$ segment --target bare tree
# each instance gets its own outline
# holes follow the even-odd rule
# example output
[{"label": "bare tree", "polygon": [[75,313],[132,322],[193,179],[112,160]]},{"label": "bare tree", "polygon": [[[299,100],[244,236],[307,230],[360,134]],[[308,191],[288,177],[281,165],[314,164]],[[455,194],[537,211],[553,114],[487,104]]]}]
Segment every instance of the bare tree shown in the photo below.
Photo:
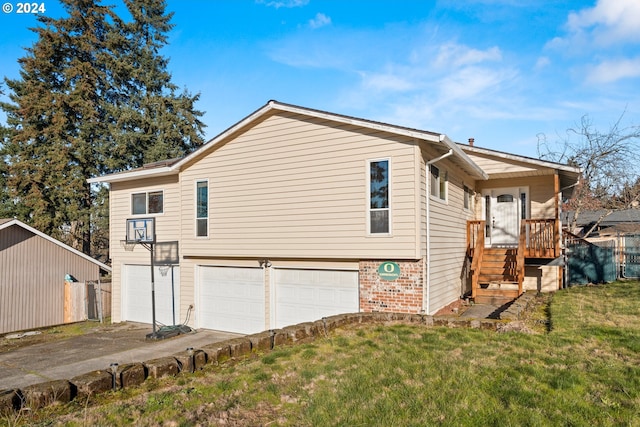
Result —
[{"label": "bare tree", "polygon": [[[568,204],[568,208],[574,212],[570,223],[574,229],[581,210],[604,209],[604,213],[595,224],[599,223],[614,210],[634,207],[640,199],[640,188],[637,184],[640,176],[640,126],[623,126],[622,121],[624,113],[612,124],[607,132],[601,132],[595,128],[591,119],[586,115],[573,127],[567,130],[567,136],[552,144],[548,143],[545,135],[538,135],[538,154],[541,159],[564,163],[582,168],[582,180],[576,187],[573,198]],[[586,232],[588,236],[596,225]]]}]

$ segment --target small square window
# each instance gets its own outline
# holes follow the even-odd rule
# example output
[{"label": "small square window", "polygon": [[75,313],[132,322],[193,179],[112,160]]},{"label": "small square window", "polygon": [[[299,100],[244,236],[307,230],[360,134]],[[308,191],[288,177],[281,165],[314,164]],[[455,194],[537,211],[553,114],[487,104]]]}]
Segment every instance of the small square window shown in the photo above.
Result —
[{"label": "small square window", "polygon": [[163,213],[163,191],[152,191],[154,192],[132,194],[131,199],[131,211],[133,215],[156,214]]}]

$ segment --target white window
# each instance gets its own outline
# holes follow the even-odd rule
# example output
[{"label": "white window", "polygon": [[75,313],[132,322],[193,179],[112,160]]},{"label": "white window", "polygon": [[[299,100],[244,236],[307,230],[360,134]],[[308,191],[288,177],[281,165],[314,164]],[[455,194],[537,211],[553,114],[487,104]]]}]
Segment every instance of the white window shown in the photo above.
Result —
[{"label": "white window", "polygon": [[463,205],[464,209],[470,209],[471,207],[471,192],[470,188],[465,185],[464,186],[464,196]]},{"label": "white window", "polygon": [[369,202],[368,206],[369,214],[369,232],[372,234],[390,234],[390,217],[389,190],[390,176],[389,159],[381,160],[369,161],[369,187],[368,196]]},{"label": "white window", "polygon": [[207,237],[209,229],[208,224],[208,219],[209,211],[208,207],[209,203],[208,190],[208,180],[196,181],[196,236],[201,237]]},{"label": "white window", "polygon": [[132,215],[137,215],[156,214],[163,213],[163,191],[158,191],[135,193],[131,195],[131,209]]},{"label": "white window", "polygon": [[430,192],[431,196],[436,197],[442,200],[447,200],[447,194],[448,176],[447,172],[443,172],[437,167],[434,165],[429,166],[431,170],[430,177]]}]

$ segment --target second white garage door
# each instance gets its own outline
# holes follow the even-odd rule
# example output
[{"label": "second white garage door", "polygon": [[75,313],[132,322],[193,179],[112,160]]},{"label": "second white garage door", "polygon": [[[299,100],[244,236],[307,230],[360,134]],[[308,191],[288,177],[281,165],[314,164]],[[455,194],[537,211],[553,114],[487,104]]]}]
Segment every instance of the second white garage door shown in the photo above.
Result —
[{"label": "second white garage door", "polygon": [[198,290],[199,300],[197,304],[198,322],[200,327],[210,329],[247,334],[265,331],[265,300],[264,271],[260,268],[232,267],[199,266]]},{"label": "second white garage door", "polygon": [[303,322],[319,320],[323,317],[337,314],[359,312],[358,271],[332,270],[293,269],[275,269],[275,323],[278,328]]}]

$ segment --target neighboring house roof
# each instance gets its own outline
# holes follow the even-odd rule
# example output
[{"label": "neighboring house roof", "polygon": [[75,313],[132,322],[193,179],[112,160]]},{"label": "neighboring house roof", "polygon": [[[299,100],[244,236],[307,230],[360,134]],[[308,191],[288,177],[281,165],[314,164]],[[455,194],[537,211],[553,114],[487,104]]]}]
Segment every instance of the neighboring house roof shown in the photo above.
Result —
[{"label": "neighboring house roof", "polygon": [[20,227],[59,246],[97,265],[101,269],[107,272],[111,272],[112,271],[111,267],[98,261],[91,257],[59,241],[16,219],[4,219],[0,218],[0,231],[1,231],[15,225]]},{"label": "neighboring house roof", "polygon": [[[578,216],[576,223],[579,226],[584,226],[592,224],[598,221],[602,216],[603,218],[599,225],[602,227],[608,227],[619,224],[630,223],[640,223],[640,209],[631,208],[633,209],[617,210],[612,211],[607,216],[607,213],[611,211],[605,209],[581,211]],[[567,213],[569,219],[573,217],[573,211]]]},{"label": "neighboring house roof", "polygon": [[540,169],[554,170],[557,171],[560,179],[560,190],[569,194],[567,190],[572,189],[576,185],[581,174],[581,168],[570,166],[565,164],[537,159],[529,157],[463,144],[459,144],[464,151],[471,155],[476,155],[500,159],[505,162],[524,165],[530,167],[528,171],[519,170],[515,172],[508,168],[500,168],[500,170],[492,170],[489,174],[490,179],[511,178],[525,176],[535,176],[540,174]]},{"label": "neighboring house roof", "polygon": [[437,133],[399,126],[343,115],[287,104],[272,100],[262,107],[221,133],[192,153],[180,159],[173,159],[146,165],[144,167],[94,178],[88,180],[89,183],[128,181],[134,179],[163,176],[178,174],[183,167],[190,164],[214,150],[231,136],[254,124],[270,115],[280,112],[288,112],[305,116],[324,119],[344,124],[348,124],[370,129],[387,132],[398,135],[409,136],[428,143],[441,147],[441,154],[451,151],[454,163],[473,177],[484,180],[488,179],[487,174],[465,154],[462,149],[445,135]]},{"label": "neighboring house roof", "polygon": [[640,223],[621,223],[619,224],[612,225],[604,228],[597,233],[601,236],[607,235],[628,234],[640,234]]}]

